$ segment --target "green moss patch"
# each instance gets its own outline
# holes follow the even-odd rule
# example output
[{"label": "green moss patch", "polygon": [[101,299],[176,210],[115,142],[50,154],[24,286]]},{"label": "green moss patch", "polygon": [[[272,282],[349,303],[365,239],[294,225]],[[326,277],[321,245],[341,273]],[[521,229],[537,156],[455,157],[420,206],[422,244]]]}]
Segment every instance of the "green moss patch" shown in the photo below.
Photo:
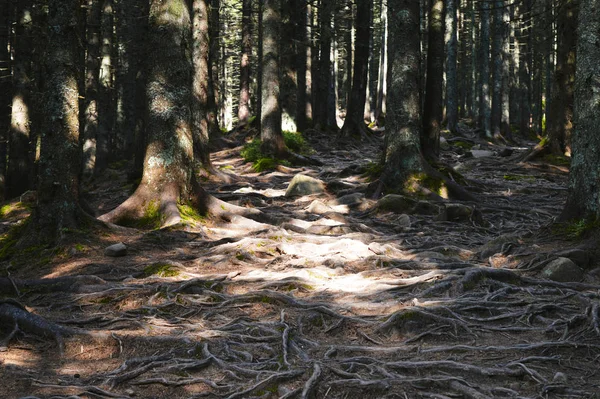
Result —
[{"label": "green moss patch", "polygon": [[503,178],[508,181],[527,181],[531,182],[536,180],[536,177],[531,175],[504,175]]},{"label": "green moss patch", "polygon": [[600,220],[596,219],[580,219],[565,223],[553,225],[553,232],[558,235],[564,236],[568,239],[573,240],[579,240],[583,238],[588,235],[592,231],[600,229]]},{"label": "green moss patch", "polygon": [[180,271],[176,269],[173,265],[166,263],[155,263],[150,265],[145,268],[143,273],[144,277],[156,276],[161,277],[175,277],[180,275]]},{"label": "green moss patch", "polygon": [[[275,158],[263,153],[261,150],[261,142],[259,138],[255,138],[244,146],[240,153],[246,162],[251,162],[253,165],[253,169],[258,173],[269,170],[273,170],[279,165],[289,166],[291,165],[288,161]],[[306,141],[301,133],[284,131],[283,134],[285,144],[287,148],[293,152],[306,155],[315,152]]]}]

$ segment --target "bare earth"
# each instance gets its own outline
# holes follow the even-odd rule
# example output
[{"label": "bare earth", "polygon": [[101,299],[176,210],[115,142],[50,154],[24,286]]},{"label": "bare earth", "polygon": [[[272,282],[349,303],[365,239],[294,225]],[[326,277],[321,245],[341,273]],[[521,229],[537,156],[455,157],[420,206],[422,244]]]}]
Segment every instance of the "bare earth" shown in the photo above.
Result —
[{"label": "bare earth", "polygon": [[[543,163],[519,163],[520,149],[510,156],[461,159],[461,170],[481,202],[474,205],[484,219],[443,220],[436,212],[416,211],[409,215],[377,211],[376,202],[356,195],[338,201],[343,195],[364,192],[369,182],[363,173],[368,162],[377,160],[383,141],[339,145],[313,131],[310,140],[324,166],[317,168],[288,168],[257,174],[239,158],[239,147],[213,153],[214,165],[239,177],[230,183],[204,181],[203,186],[217,197],[234,204],[256,208],[282,222],[276,225],[247,220],[205,220],[183,228],[152,231],[114,229],[76,239],[70,246],[52,254],[48,262],[33,258],[30,265],[1,264],[0,299],[0,314],[3,339],[14,329],[1,312],[21,312],[35,319],[3,343],[0,359],[0,398],[448,398],[600,398],[600,316],[599,309],[600,285],[592,250],[586,249],[569,253],[585,269],[582,282],[559,283],[542,278],[540,271],[562,251],[582,245],[548,227],[565,202],[567,168]],[[121,172],[110,170],[90,188],[92,203],[99,214],[117,205],[132,191]],[[328,193],[291,199],[283,196],[291,178],[299,171],[327,182]],[[128,245],[127,257],[104,257],[104,248],[119,241]],[[50,286],[32,283],[31,279],[92,276],[62,279],[65,283]],[[457,146],[443,153],[449,163],[458,163]],[[500,150],[484,144],[482,149]]]}]

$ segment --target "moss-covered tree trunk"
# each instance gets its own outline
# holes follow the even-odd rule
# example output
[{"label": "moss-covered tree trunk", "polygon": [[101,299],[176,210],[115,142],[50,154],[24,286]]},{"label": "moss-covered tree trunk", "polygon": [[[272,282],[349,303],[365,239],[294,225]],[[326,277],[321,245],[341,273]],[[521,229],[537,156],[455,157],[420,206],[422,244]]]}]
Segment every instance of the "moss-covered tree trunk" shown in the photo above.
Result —
[{"label": "moss-covered tree trunk", "polygon": [[341,136],[350,137],[359,137],[369,132],[364,122],[364,112],[366,99],[369,53],[369,48],[370,24],[372,9],[372,1],[368,0],[357,0],[356,40],[355,45],[354,68],[352,75],[352,87],[346,117],[340,133]]},{"label": "moss-covered tree trunk", "polygon": [[159,223],[164,226],[175,224],[181,219],[177,203],[186,201],[195,188],[193,172],[193,149],[191,105],[192,101],[192,37],[190,11],[186,0],[152,0],[150,6],[147,45],[152,51],[152,57],[148,58],[147,108],[148,116],[147,134],[148,138],[142,180],[135,192],[130,198],[114,210],[100,217],[101,221],[121,223],[126,220],[139,219],[149,216],[149,211],[156,211],[155,218],[160,218]]},{"label": "moss-covered tree trunk", "polygon": [[421,143],[424,155],[429,158],[437,158],[439,154],[439,142],[443,112],[443,79],[444,57],[444,2],[440,0],[429,0],[429,23],[428,32],[427,65],[426,83],[423,116],[423,125]]},{"label": "moss-covered tree trunk", "polygon": [[578,29],[577,58],[577,65],[575,85],[574,126],[572,141],[572,156],[569,183],[569,191],[566,206],[561,216],[562,220],[583,218],[597,220],[600,216],[600,151],[600,135],[598,129],[600,125],[600,61],[600,0],[581,0],[580,7]]},{"label": "moss-covered tree trunk", "polygon": [[460,186],[444,176],[428,164],[421,151],[420,137],[422,124],[421,102],[419,82],[421,78],[420,67],[420,42],[418,33],[420,28],[419,21],[420,8],[419,3],[411,0],[389,0],[388,5],[389,43],[389,85],[386,124],[386,140],[383,171],[380,181],[380,191],[386,193],[418,191],[424,193],[442,195],[446,193],[456,198],[470,200],[476,199]]},{"label": "moss-covered tree trunk", "polygon": [[263,54],[262,63],[262,98],[261,121],[261,139],[263,152],[278,157],[282,157],[286,153],[286,149],[282,133],[282,120],[280,98],[279,45],[279,36],[281,19],[280,14],[280,4],[279,0],[264,0],[262,12],[262,50]]},{"label": "moss-covered tree trunk", "polygon": [[31,217],[30,239],[54,243],[61,239],[66,229],[78,228],[82,213],[78,203],[79,178],[81,154],[79,144],[79,99],[78,82],[79,64],[78,14],[81,10],[79,0],[50,0],[48,4],[49,8],[49,23],[47,54],[44,60],[45,82],[45,90],[44,105],[42,110],[44,122],[41,139],[41,153],[39,162],[37,207]]},{"label": "moss-covered tree trunk", "polygon": [[16,20],[15,39],[12,45],[14,59],[13,66],[13,88],[11,122],[9,141],[9,152],[6,182],[7,197],[13,197],[18,196],[29,188],[30,158],[28,154],[31,125],[31,113],[33,109],[31,102],[32,88],[32,81],[31,54],[33,31],[33,2],[29,0],[23,0],[16,3]]},{"label": "moss-covered tree trunk", "polygon": [[419,3],[411,0],[388,0],[389,48],[389,88],[387,102],[386,131],[385,164],[382,181],[386,190],[401,191],[411,174],[422,172],[423,161],[420,149],[421,116],[420,77],[420,65],[419,16],[420,12]]},{"label": "moss-covered tree trunk", "polygon": [[209,49],[210,45],[209,36],[209,9],[207,0],[193,0],[193,51],[192,55],[193,59],[193,100],[192,104],[193,126],[193,136],[195,156],[207,170],[212,170],[212,166],[209,153],[209,130],[208,107],[209,73],[210,75],[209,62]]}]

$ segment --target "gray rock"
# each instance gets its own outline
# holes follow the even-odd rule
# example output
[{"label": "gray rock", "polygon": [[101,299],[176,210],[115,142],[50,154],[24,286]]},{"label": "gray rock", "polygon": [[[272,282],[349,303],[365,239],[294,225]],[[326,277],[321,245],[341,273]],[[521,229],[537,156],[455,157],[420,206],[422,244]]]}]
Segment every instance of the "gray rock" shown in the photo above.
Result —
[{"label": "gray rock", "polygon": [[541,277],[547,278],[547,279],[559,282],[580,282],[583,278],[583,271],[574,262],[567,258],[559,257],[548,264],[541,272]]},{"label": "gray rock", "polygon": [[121,243],[117,243],[105,248],[104,253],[105,256],[114,257],[121,257],[126,255],[127,253],[127,248],[125,244]]},{"label": "gray rock", "polygon": [[473,149],[470,151],[474,158],[481,158],[490,157],[494,155],[494,153],[493,151],[485,150],[479,150]]},{"label": "gray rock", "polygon": [[426,201],[418,201],[406,196],[394,194],[390,194],[385,196],[378,201],[376,206],[379,211],[403,214],[410,214],[433,215],[440,213],[440,207],[433,203]]},{"label": "gray rock", "polygon": [[465,205],[457,203],[448,203],[450,204],[445,204],[437,218],[437,220],[444,221],[461,222],[474,223],[480,226],[484,226],[485,222],[481,213],[478,209]]},{"label": "gray rock", "polygon": [[508,252],[510,247],[517,247],[519,244],[519,237],[513,234],[506,234],[489,241],[480,248],[479,253],[479,257],[482,259],[486,259],[494,254],[504,252]]},{"label": "gray rock", "polygon": [[297,174],[290,182],[285,194],[286,197],[297,196],[303,196],[318,193],[323,193],[325,190],[325,185],[323,181],[316,179],[306,175],[301,174]]},{"label": "gray rock", "polygon": [[395,222],[395,223],[398,227],[409,228],[411,227],[411,221],[409,216],[405,214],[401,214]]},{"label": "gray rock", "polygon": [[333,212],[333,208],[329,206],[318,200],[314,200],[309,206],[306,210],[311,213],[320,214],[325,214],[331,212]]},{"label": "gray rock", "polygon": [[587,269],[590,263],[591,257],[589,252],[582,249],[576,248],[564,250],[556,253],[557,256],[567,258],[571,260],[576,264],[583,269]]},{"label": "gray rock", "polygon": [[329,204],[334,205],[354,205],[362,203],[366,196],[362,193],[352,193],[343,196],[334,200],[330,201]]}]

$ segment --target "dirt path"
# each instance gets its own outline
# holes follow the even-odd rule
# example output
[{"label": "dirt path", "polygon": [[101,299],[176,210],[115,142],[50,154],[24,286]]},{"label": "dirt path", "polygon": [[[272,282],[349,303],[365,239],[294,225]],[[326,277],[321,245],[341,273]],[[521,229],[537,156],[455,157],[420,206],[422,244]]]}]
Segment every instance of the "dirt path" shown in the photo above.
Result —
[{"label": "dirt path", "polygon": [[[581,282],[561,283],[541,278],[541,270],[560,255],[590,270],[588,250],[572,250],[575,244],[551,233],[546,227],[565,201],[567,169],[545,164],[519,164],[520,149],[507,157],[464,158],[456,145],[443,153],[448,162],[459,165],[481,203],[444,205],[423,202],[412,207],[410,214],[387,212],[361,195],[369,183],[364,174],[368,162],[377,160],[380,145],[340,146],[321,137],[311,138],[323,168],[282,168],[276,172],[256,174],[239,157],[239,148],[214,153],[215,166],[236,171],[242,178],[230,184],[204,183],[205,188],[230,203],[257,208],[279,223],[211,220],[182,229],[142,233],[134,230],[116,231],[69,248],[46,265],[33,270],[16,270],[0,289],[23,304],[30,314],[42,316],[20,330],[0,355],[0,397],[77,398],[492,398],[590,398],[600,392],[599,278],[587,270]],[[283,195],[291,178],[299,171],[327,182],[328,193],[289,199]],[[99,183],[91,195],[110,196],[96,202],[98,208],[113,206],[127,196],[116,174]],[[120,240],[128,246],[128,256],[118,258],[104,257],[103,248]],[[41,275],[46,278],[60,278],[62,290],[24,281]],[[18,304],[0,300],[0,315],[17,311]],[[50,327],[37,325],[42,319],[51,323]]]}]

